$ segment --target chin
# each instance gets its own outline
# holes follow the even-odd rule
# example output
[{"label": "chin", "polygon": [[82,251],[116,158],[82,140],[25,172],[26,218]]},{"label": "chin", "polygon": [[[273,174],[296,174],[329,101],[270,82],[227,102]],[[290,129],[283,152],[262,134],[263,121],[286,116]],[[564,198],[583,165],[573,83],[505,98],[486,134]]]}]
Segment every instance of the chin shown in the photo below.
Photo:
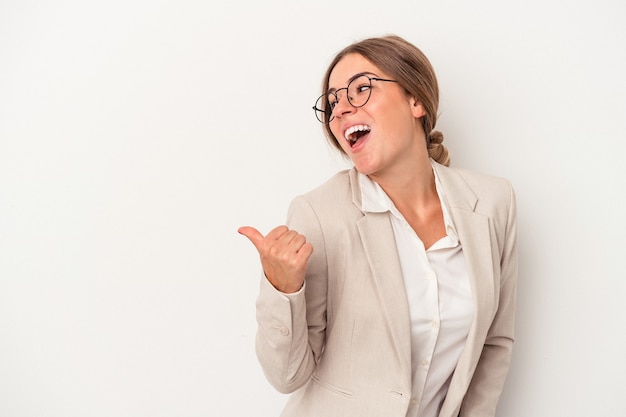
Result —
[{"label": "chin", "polygon": [[354,164],[355,167],[358,172],[364,175],[366,175],[368,176],[375,173],[377,171],[373,167],[364,165]]},{"label": "chin", "polygon": [[380,170],[381,166],[380,162],[377,158],[373,158],[372,155],[361,154],[359,155],[352,155],[355,157],[350,159],[358,172],[364,175],[370,175],[374,174]]}]

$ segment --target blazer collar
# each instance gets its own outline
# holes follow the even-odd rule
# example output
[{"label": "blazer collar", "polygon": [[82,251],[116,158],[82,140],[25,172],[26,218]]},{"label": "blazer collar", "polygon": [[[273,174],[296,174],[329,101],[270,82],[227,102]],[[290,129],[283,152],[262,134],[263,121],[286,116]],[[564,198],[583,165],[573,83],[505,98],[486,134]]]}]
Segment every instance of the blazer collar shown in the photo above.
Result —
[{"label": "blazer collar", "polygon": [[358,179],[358,172],[354,166],[348,172],[350,181],[350,185],[352,201],[355,206],[362,212],[362,199],[361,192]]},{"label": "blazer collar", "polygon": [[[436,162],[432,161],[432,165],[440,180],[445,191],[447,201],[450,207],[455,207],[464,208],[471,211],[475,209],[479,198],[476,195],[457,171],[444,166]],[[362,208],[362,197],[358,180],[358,171],[353,167],[348,171],[350,180],[352,197],[352,202],[360,211]]]},{"label": "blazer collar", "polygon": [[442,184],[449,207],[453,207],[460,208],[471,211],[474,211],[478,202],[478,198],[472,189],[468,185],[459,173],[458,171],[451,169],[436,162],[432,162],[433,169],[435,170]]}]

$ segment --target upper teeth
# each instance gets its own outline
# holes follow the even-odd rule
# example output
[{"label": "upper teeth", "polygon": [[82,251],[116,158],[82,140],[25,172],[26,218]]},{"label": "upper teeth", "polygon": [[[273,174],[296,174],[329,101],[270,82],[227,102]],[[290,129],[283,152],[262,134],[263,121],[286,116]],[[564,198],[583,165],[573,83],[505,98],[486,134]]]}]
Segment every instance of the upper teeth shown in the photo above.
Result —
[{"label": "upper teeth", "polygon": [[356,132],[363,131],[367,132],[371,130],[370,129],[369,126],[365,125],[355,125],[350,127],[345,131],[344,135],[345,139],[349,141],[353,141],[356,139],[351,136]]}]

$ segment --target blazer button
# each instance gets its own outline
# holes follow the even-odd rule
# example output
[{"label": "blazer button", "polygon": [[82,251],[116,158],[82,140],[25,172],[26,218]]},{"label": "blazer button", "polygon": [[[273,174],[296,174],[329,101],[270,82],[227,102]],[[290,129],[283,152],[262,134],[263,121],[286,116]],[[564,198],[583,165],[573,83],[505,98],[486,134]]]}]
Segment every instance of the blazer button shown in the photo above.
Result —
[{"label": "blazer button", "polygon": [[285,336],[289,335],[290,332],[288,328],[284,326],[274,325],[273,328],[278,330],[283,336]]}]

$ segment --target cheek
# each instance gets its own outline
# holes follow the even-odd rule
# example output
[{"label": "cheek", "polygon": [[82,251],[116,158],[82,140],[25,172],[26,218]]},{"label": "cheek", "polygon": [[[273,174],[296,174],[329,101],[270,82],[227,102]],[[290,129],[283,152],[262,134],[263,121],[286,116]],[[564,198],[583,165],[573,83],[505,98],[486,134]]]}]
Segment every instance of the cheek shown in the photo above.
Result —
[{"label": "cheek", "polygon": [[345,150],[347,145],[346,141],[345,141],[341,135],[340,129],[339,128],[339,124],[337,120],[335,120],[330,123],[329,127],[335,138],[341,147]]},{"label": "cheek", "polygon": [[336,138],[339,138],[339,124],[336,118],[330,122],[329,125],[331,131]]}]

